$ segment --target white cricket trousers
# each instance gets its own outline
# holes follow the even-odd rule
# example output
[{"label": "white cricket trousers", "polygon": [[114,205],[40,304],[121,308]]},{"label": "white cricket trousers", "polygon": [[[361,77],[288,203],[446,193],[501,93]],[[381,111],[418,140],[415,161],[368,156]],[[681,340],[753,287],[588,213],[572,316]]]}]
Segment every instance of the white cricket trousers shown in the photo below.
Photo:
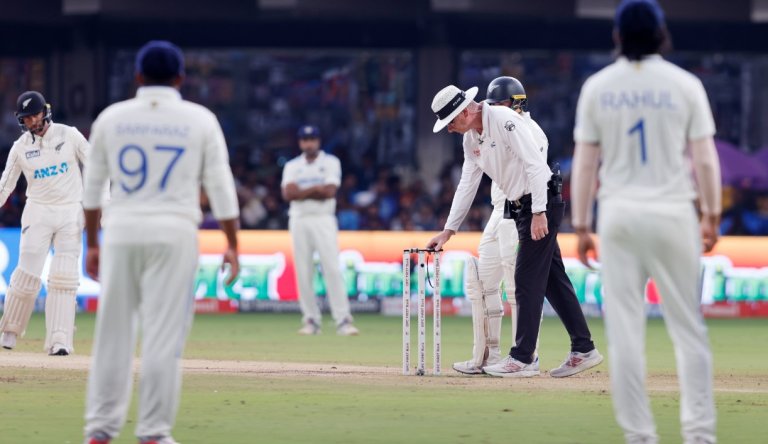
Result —
[{"label": "white cricket trousers", "polygon": [[338,234],[338,227],[336,217],[332,215],[303,215],[290,217],[289,222],[289,230],[292,238],[294,261],[299,294],[299,300],[304,323],[311,319],[321,325],[321,312],[314,289],[313,282],[315,269],[314,262],[314,252],[318,254],[326,287],[326,296],[329,302],[332,316],[337,325],[346,319],[351,319],[349,303],[339,263]]},{"label": "white cricket trousers", "polygon": [[713,397],[713,381],[712,358],[706,327],[701,313],[699,284],[701,244],[699,223],[692,204],[670,203],[641,203],[613,199],[601,201],[598,225],[600,240],[600,256],[605,293],[606,331],[609,348],[610,373],[615,414],[628,442],[656,443],[658,439],[645,385],[646,373],[645,339],[646,320],[644,291],[648,277],[653,278],[661,295],[664,320],[674,346],[680,391],[680,416],[684,443],[715,443],[715,409]]},{"label": "white cricket trousers", "polygon": [[125,422],[132,391],[132,367],[138,327],[141,328],[141,360],[139,386],[138,417],[135,432],[137,437],[171,435],[177,412],[181,385],[181,357],[193,316],[194,301],[193,288],[198,261],[197,228],[185,221],[181,224],[160,226],[137,223],[132,227],[106,227],[101,249],[100,272],[102,290],[99,300],[91,369],[88,382],[85,431],[86,437],[98,431],[117,436]]},{"label": "white cricket trousers", "polygon": [[67,255],[78,261],[82,248],[82,235],[84,224],[84,214],[81,202],[58,205],[45,205],[28,201],[25,205],[22,215],[21,222],[20,250],[18,267],[31,274],[39,277],[42,273],[50,248],[54,247],[54,254]]}]

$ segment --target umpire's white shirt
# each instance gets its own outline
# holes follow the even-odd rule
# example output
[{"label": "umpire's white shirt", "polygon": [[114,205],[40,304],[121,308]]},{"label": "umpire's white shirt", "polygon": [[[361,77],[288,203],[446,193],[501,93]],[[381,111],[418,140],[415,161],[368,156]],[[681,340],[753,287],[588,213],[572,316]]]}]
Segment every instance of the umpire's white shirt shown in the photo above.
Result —
[{"label": "umpire's white shirt", "polygon": [[551,171],[547,165],[546,160],[548,141],[542,130],[530,117],[528,113],[522,115],[506,107],[500,106],[493,106],[483,103],[483,135],[472,129],[464,134],[463,142],[464,156],[461,178],[456,190],[445,229],[458,231],[471,206],[484,172],[488,175],[508,199],[515,200],[526,194],[532,194],[532,212],[546,211],[547,201],[547,182],[551,176]]},{"label": "umpire's white shirt", "polygon": [[695,194],[691,179],[691,166],[685,162],[684,152],[688,141],[714,135],[715,127],[706,93],[700,80],[693,75],[658,56],[645,57],[642,62],[631,62],[624,57],[590,77],[584,84],[578,103],[574,136],[577,142],[596,143],[600,145],[602,160],[599,177],[600,181],[599,198],[603,200],[616,197],[641,202],[660,200],[693,201]]},{"label": "umpire's white shirt", "polygon": [[139,88],[135,98],[114,104],[102,112],[93,125],[91,137],[92,153],[86,164],[83,206],[88,209],[101,207],[103,184],[109,179],[111,183],[111,201],[105,208],[102,222],[105,228],[120,224],[181,223],[196,228],[202,217],[199,200],[201,183],[209,197],[213,214],[219,220],[236,218],[240,214],[223,133],[214,114],[202,106],[183,100],[177,90],[170,87],[152,86]]},{"label": "umpire's white shirt", "polygon": [[[312,162],[308,162],[304,153],[288,161],[284,167],[281,185],[283,187],[290,183],[296,183],[300,190],[319,185],[334,185],[339,186],[341,182],[341,167],[339,159],[333,155],[320,151],[317,157]],[[320,200],[314,199],[294,200],[290,201],[289,213],[290,217],[313,215],[335,215],[336,203],[335,198]]]},{"label": "umpire's white shirt", "polygon": [[26,194],[29,201],[39,204],[66,204],[82,202],[83,183],[80,165],[86,161],[90,147],[84,136],[74,127],[52,122],[43,137],[35,136],[33,141],[32,134],[27,131],[15,142],[9,153],[5,169],[0,180],[0,205],[4,204],[16,185],[20,174],[23,173],[27,182]]}]

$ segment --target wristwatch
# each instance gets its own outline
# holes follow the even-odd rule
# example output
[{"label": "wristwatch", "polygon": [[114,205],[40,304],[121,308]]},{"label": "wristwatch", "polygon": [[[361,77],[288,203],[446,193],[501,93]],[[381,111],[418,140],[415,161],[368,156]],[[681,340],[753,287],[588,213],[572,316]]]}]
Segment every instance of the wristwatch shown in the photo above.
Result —
[{"label": "wristwatch", "polygon": [[545,213],[545,211],[539,211],[541,212],[531,213],[534,215],[539,215]]}]

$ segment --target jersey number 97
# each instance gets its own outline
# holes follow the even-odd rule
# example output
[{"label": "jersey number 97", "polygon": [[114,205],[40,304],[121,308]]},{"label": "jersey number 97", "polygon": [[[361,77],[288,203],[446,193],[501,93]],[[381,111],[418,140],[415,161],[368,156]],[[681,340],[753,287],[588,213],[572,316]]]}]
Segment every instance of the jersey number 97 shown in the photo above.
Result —
[{"label": "jersey number 97", "polygon": [[[125,145],[120,151],[118,156],[119,166],[121,171],[125,177],[120,179],[120,183],[122,190],[128,194],[136,192],[145,186],[149,168],[155,167],[149,165],[147,153],[140,145]],[[159,165],[164,171],[158,187],[160,191],[164,190],[167,184],[169,178],[177,162],[185,151],[184,147],[158,145],[154,147],[154,152],[165,154],[161,157],[167,158],[167,162],[163,165]],[[160,160],[160,156],[156,157]]]}]

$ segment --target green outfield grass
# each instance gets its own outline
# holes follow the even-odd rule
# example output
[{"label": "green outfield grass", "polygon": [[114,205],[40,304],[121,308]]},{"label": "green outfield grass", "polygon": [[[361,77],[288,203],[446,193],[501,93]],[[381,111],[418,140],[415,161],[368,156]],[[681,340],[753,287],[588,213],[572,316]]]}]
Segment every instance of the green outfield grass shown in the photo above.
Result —
[{"label": "green outfield grass", "polygon": [[[469,318],[443,318],[443,377],[404,377],[392,375],[243,373],[237,374],[186,374],[175,438],[184,444],[203,443],[488,443],[511,442],[542,443],[618,443],[623,440],[613,418],[605,364],[588,376],[556,381],[544,375],[534,380],[514,380],[483,377],[476,379],[457,376],[449,367],[452,361],[468,359],[471,343]],[[363,334],[358,337],[337,337],[329,320],[325,321],[323,335],[303,338],[295,334],[299,326],[299,315],[271,314],[267,315],[198,315],[186,351],[186,358],[288,362],[400,367],[400,318],[365,315],[356,317]],[[715,355],[719,443],[762,443],[768,410],[768,320],[713,320],[708,322]],[[0,443],[81,443],[86,370],[44,370],[37,368],[0,367]],[[651,320],[648,329],[648,358],[651,377],[672,381],[674,361],[671,344],[660,320]],[[652,400],[662,442],[679,442],[678,393],[666,389],[652,391]],[[556,366],[567,352],[567,335],[558,320],[546,318],[542,331],[541,358],[543,370]],[[26,337],[13,352],[0,351],[0,359],[16,352],[39,352],[41,362],[55,358],[42,355],[43,317],[35,314]],[[94,316],[78,315],[77,354],[90,353]],[[589,320],[599,348],[606,350],[602,321]],[[134,443],[132,415],[117,443]],[[510,341],[508,333],[502,338],[505,349]]]}]

